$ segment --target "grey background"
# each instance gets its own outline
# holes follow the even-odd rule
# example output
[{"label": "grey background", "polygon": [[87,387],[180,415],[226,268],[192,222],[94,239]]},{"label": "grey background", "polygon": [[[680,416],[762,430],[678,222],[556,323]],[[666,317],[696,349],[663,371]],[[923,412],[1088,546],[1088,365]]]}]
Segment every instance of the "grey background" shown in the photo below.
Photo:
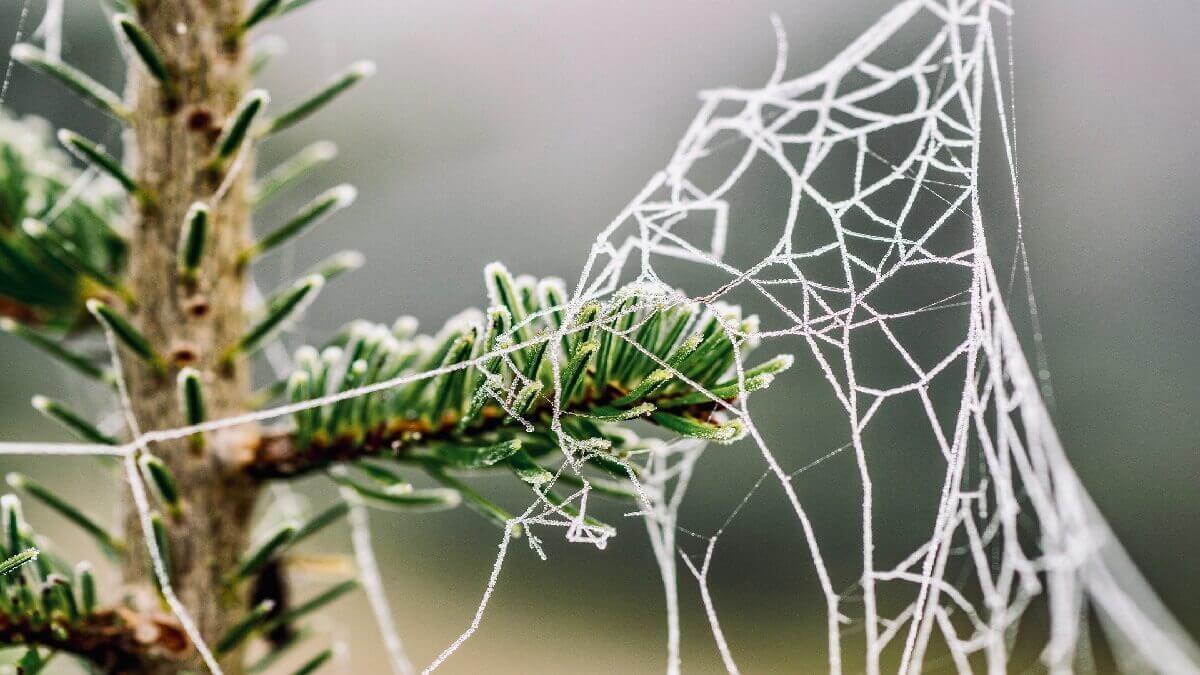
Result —
[{"label": "grey background", "polygon": [[[410,312],[431,326],[458,309],[483,302],[481,266],[498,258],[519,271],[575,279],[593,236],[666,159],[697,108],[696,91],[717,85],[762,83],[775,59],[769,12],[779,12],[792,40],[792,73],[819,66],[890,6],[885,2],[523,2],[398,3],[393,0],[322,1],[275,24],[291,49],[262,79],[276,101],[292,101],[353,59],[372,58],[380,74],[320,116],[270,142],[261,155],[265,166],[319,137],[337,141],[342,156],[316,180],[261,216],[262,223],[276,223],[320,185],[349,180],[360,188],[360,201],[262,270],[267,287],[339,247],[365,250],[368,267],[326,289],[299,336],[319,340],[353,317],[385,320]],[[1054,415],[1066,448],[1092,495],[1142,570],[1193,635],[1200,633],[1200,597],[1194,586],[1195,558],[1200,552],[1199,313],[1200,204],[1194,187],[1200,138],[1200,81],[1194,70],[1200,11],[1193,2],[1084,2],[1019,2],[1014,20],[1019,157],[1027,237],[1057,401]],[[657,672],[665,638],[660,587],[639,525],[634,524],[605,552],[551,542],[546,564],[517,543],[481,630],[446,667],[446,672]],[[745,672],[804,671],[823,663],[821,613],[806,555],[778,488],[767,486],[722,541],[714,589],[726,630]],[[374,515],[380,552],[402,635],[417,663],[426,663],[466,626],[486,580],[499,534],[469,512],[421,516]],[[50,393],[93,405],[101,399],[20,344],[0,340],[0,438],[60,439],[26,404],[32,393]],[[760,424],[788,467],[799,467],[838,444],[837,411],[806,411],[803,426],[787,415],[797,400],[818,400],[824,384],[802,367],[793,379],[758,400]],[[753,448],[744,444],[704,458],[685,524],[710,532],[763,470]],[[843,465],[796,483],[822,523],[834,560],[856,560],[856,490],[835,478]],[[102,138],[113,130],[55,86],[17,67],[5,105]],[[106,83],[119,84],[120,67],[95,2],[69,3],[66,57]],[[5,458],[0,463],[70,486],[79,499],[109,509],[119,486],[87,460],[28,461]],[[355,673],[383,666],[362,600],[340,606],[321,628],[351,643]],[[720,670],[691,585],[685,579],[685,667],[694,673]],[[6,53],[20,8],[19,0],[1,0],[0,45]],[[53,531],[53,518],[31,508],[40,529]],[[342,536],[321,540],[324,549],[344,548]],[[314,500],[328,499],[328,487],[313,483]]]}]

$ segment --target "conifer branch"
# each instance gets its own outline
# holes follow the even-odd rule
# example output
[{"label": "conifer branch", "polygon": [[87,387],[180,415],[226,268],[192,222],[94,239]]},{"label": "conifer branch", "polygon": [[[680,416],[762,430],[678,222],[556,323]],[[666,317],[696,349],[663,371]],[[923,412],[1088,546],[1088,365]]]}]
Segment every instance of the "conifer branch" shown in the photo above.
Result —
[{"label": "conifer branch", "polygon": [[[122,606],[99,607],[96,582],[90,563],[82,562],[72,567],[57,556],[37,551],[30,543],[39,538],[24,520],[20,503],[15,495],[9,494],[0,498],[0,527],[3,531],[0,555],[11,554],[0,566],[0,644],[70,653],[85,659],[106,672],[122,673],[147,672],[159,666],[174,667],[193,653],[192,645],[174,617],[155,612],[143,613]],[[87,529],[98,527],[92,521],[45,488],[20,475],[10,474],[10,482]]]},{"label": "conifer branch", "polygon": [[181,664],[194,651],[186,635],[173,617],[158,614],[148,615],[136,613],[122,607],[94,611],[71,622],[62,617],[48,621],[39,616],[12,614],[0,611],[0,644],[39,647],[71,654],[86,659],[104,672],[124,673],[145,672],[161,664]]},{"label": "conifer branch", "polygon": [[[567,317],[559,284],[514,280],[501,265],[486,270],[491,306],[485,327],[464,319],[452,320],[436,338],[413,336],[407,322],[393,330],[357,321],[341,333],[319,358],[311,346],[297,353],[297,369],[289,379],[290,400],[296,403],[410,375],[407,383],[295,413],[294,428],[268,431],[243,470],[259,480],[292,478],[324,470],[334,463],[356,463],[379,488],[343,475],[334,479],[375,503],[392,509],[439,505],[439,496],[420,494],[400,479],[381,481],[382,467],[362,460],[377,459],[413,466],[458,495],[465,504],[502,526],[512,515],[449,473],[507,467],[522,481],[537,488],[553,477],[538,461],[555,452],[578,456],[579,448],[563,448],[549,425],[557,408],[563,432],[587,449],[584,459],[608,476],[626,480],[633,469],[623,459],[633,448],[621,424],[639,418],[678,434],[723,443],[739,439],[743,429],[732,407],[741,395],[768,387],[775,374],[792,365],[790,357],[777,357],[737,373],[736,361],[755,347],[749,336],[757,330],[757,317],[742,317],[739,308],[718,304],[707,312],[661,289],[632,286],[621,290],[607,303],[587,303],[574,318]],[[630,499],[632,492],[608,481],[597,493]],[[570,321],[561,341],[553,330]],[[556,382],[549,362],[558,361]],[[552,504],[557,495],[542,493]],[[439,368],[437,376],[420,375]]]}]

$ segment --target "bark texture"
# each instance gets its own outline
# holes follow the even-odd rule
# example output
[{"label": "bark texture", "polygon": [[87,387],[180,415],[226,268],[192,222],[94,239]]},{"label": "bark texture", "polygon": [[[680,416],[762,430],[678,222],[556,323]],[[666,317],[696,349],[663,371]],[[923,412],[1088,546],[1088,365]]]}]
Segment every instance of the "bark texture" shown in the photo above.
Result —
[{"label": "bark texture", "polygon": [[[220,353],[242,335],[245,273],[237,264],[237,255],[250,241],[250,221],[246,193],[254,162],[247,146],[233,178],[209,169],[215,139],[250,83],[243,41],[235,32],[244,15],[243,0],[138,0],[138,20],[156,42],[171,73],[175,87],[165,89],[132,57],[126,94],[135,112],[126,141],[127,163],[135,179],[146,189],[150,198],[139,201],[132,236],[128,284],[138,304],[132,313],[134,322],[169,363],[164,377],[125,352],[123,363],[134,415],[142,431],[180,426],[184,421],[174,382],[179,368],[190,364],[202,372],[208,417],[217,418],[245,412],[249,389],[244,359],[227,369],[218,368]],[[169,532],[172,586],[195,620],[209,646],[245,613],[245,595],[224,587],[224,578],[246,547],[250,521],[258,490],[257,483],[234,469],[238,455],[253,442],[254,428],[208,438],[200,451],[183,441],[151,448],[174,472],[185,504],[180,518],[165,517]],[[177,275],[177,249],[186,212],[194,201],[206,202],[211,210],[209,234],[197,285],[189,287]],[[138,516],[127,494],[125,533],[129,546],[122,572],[135,600],[144,610],[158,606]],[[196,656],[186,661],[156,665],[148,673],[205,670]],[[241,673],[240,652],[221,659],[225,673]]]}]

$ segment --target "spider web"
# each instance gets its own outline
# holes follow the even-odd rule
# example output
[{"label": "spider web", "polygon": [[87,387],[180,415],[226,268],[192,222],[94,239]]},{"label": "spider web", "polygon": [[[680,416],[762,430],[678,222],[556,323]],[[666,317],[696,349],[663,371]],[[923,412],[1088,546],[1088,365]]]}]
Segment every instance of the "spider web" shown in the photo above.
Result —
[{"label": "spider web", "polygon": [[[708,578],[720,537],[760,485],[771,480],[781,486],[797,521],[825,607],[828,670],[918,673],[935,663],[961,671],[1009,672],[1021,620],[1038,606],[1049,625],[1039,655],[1045,671],[1062,673],[1088,669],[1087,613],[1097,615],[1124,670],[1200,673],[1200,651],[1162,606],[1115,539],[1068,463],[1045,404],[1050,382],[1039,350],[1036,377],[1026,358],[990,253],[980,201],[980,166],[988,130],[999,132],[1012,188],[1018,252],[1008,287],[1020,265],[1028,279],[1013,142],[1011,102],[1002,80],[995,20],[1009,21],[1012,5],[997,1],[905,0],[823,67],[801,77],[785,77],[787,44],[777,20],[779,59],[763,88],[710,90],[669,162],[595,239],[553,341],[578,328],[571,321],[586,301],[610,296],[631,282],[664,305],[699,301],[719,315],[720,303],[754,301],[772,309],[749,335],[723,325],[733,344],[770,343],[811,357],[845,417],[848,443],[796,471],[787,471],[754,421],[746,395],[733,404],[712,396],[714,409],[739,420],[764,461],[766,472],[719,529],[705,536],[679,526],[677,518],[704,443],[694,440],[654,440],[629,462],[644,521],[668,599],[668,673],[680,672],[679,562],[697,585],[714,640],[728,672],[739,672],[737,655],[723,633]],[[890,443],[881,421],[895,409],[919,420],[924,452],[913,459],[934,480],[929,521],[906,523],[917,541],[900,557],[879,552],[880,474],[871,463]],[[527,346],[512,343],[459,365],[403,376],[330,396],[185,428],[140,432],[130,417],[133,440],[119,448],[81,444],[5,443],[0,453],[121,455],[147,530],[150,510],[134,457],[150,444],[272,419],[472,366]],[[859,568],[848,572],[830,567],[795,477],[839,453],[853,454],[862,499],[857,524],[863,547]],[[544,558],[540,534],[558,527],[569,540],[604,547],[611,532],[587,523],[588,484],[567,499],[577,513],[540,498],[508,523],[481,602],[468,628],[424,669],[435,670],[478,630],[518,527],[528,533],[527,544]],[[350,496],[355,550],[394,673],[412,670],[391,622],[362,504]],[[758,178],[765,165],[786,183],[779,214],[742,216],[733,195]],[[553,350],[553,423],[567,457],[559,472],[579,471],[591,446],[562,432],[558,356]],[[214,673],[220,671],[169,584],[152,536],[146,536],[165,595]],[[740,243],[766,231],[769,246],[748,256]],[[706,292],[690,297],[669,289],[694,283],[707,278]],[[947,343],[921,340],[933,328],[954,335]],[[703,543],[700,555],[690,556],[678,536]],[[1029,296],[1036,348],[1040,343],[1035,304]],[[632,329],[613,333],[638,350]],[[501,405],[515,392],[495,391]]]},{"label": "spider web", "polygon": [[[958,671],[1008,672],[1016,627],[1037,596],[1044,596],[1050,627],[1040,658],[1049,672],[1069,672],[1090,662],[1084,620],[1089,607],[1101,618],[1124,669],[1197,673],[1197,649],[1154,596],[1115,539],[1069,465],[1039,389],[1049,392],[1048,374],[1034,378],[1010,318],[985,235],[978,182],[985,126],[991,116],[1000,130],[1016,205],[1018,256],[1028,279],[1014,153],[993,20],[1011,16],[1010,4],[986,2],[901,2],[826,66],[805,76],[785,80],[786,42],[779,27],[779,59],[764,88],[706,91],[700,111],[668,164],[596,241],[576,295],[608,291],[625,268],[637,266],[639,279],[658,280],[656,261],[672,256],[716,270],[721,278],[702,302],[755,293],[779,311],[752,339],[803,341],[843,410],[861,488],[861,616],[847,617],[845,593],[837,592],[803,501],[743,404],[736,409],[799,520],[826,603],[829,671],[841,673],[848,650],[863,652],[862,668],[877,674],[887,653],[902,673],[919,672],[937,654],[945,654]],[[898,562],[876,556],[873,422],[906,399],[918,402],[934,451],[917,460],[943,475],[935,514],[923,541]],[[787,214],[766,226],[780,236],[766,256],[740,267],[723,261],[730,224],[746,221],[730,215],[729,196],[757,162],[767,162],[787,177]],[[701,564],[681,556],[697,582],[724,665],[736,673],[736,661],[723,636],[706,580],[719,532],[708,539]],[[647,514],[666,584],[676,583],[674,557],[660,552],[671,545],[677,493]],[[873,369],[857,363],[870,338],[880,341],[909,374],[900,381],[881,383]],[[934,354],[911,343],[913,324],[941,324],[961,320],[957,341]],[[920,286],[935,269],[940,289],[929,302],[898,301],[894,288]],[[697,214],[711,214],[711,237],[695,237],[679,232]],[[730,143],[741,153],[732,169],[709,169]],[[672,625],[670,672],[678,671],[677,627]],[[851,646],[843,623],[861,626],[861,640]],[[954,581],[947,572],[952,565],[967,567]],[[1030,297],[1036,342],[1040,342],[1035,305]],[[906,195],[899,210],[892,206],[896,192]],[[913,54],[896,66],[896,52]]]}]

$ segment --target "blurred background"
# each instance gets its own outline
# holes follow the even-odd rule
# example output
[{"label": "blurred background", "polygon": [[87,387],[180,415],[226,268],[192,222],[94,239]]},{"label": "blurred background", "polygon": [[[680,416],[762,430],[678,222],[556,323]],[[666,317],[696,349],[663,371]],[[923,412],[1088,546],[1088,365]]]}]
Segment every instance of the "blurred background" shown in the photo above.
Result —
[{"label": "blurred background", "polygon": [[[766,80],[776,55],[769,14],[777,11],[790,37],[792,75],[820,66],[884,12],[890,2],[523,2],[398,3],[393,0],[322,1],[272,24],[290,47],[260,80],[278,103],[296,100],[354,59],[373,58],[380,72],[329,110],[270,141],[259,158],[267,167],[319,137],[336,141],[342,154],[305,190],[294,190],[258,218],[276,224],[322,185],[345,181],[359,186],[359,201],[262,270],[265,288],[342,247],[365,251],[367,267],[327,288],[289,343],[322,340],[348,320],[414,314],[431,330],[453,312],[483,303],[482,266],[498,258],[515,271],[575,280],[594,236],[666,160],[697,108],[696,91],[722,85],[756,86]],[[1200,143],[1200,80],[1194,73],[1200,6],[1186,0],[1139,3],[1063,0],[1051,3],[1018,2],[1013,22],[1019,155],[1023,210],[1060,435],[1085,485],[1147,578],[1191,634],[1200,634],[1200,599],[1194,580],[1200,548],[1200,356],[1200,191],[1195,190]],[[548,539],[547,563],[516,542],[480,630],[443,669],[452,673],[660,673],[666,636],[661,586],[641,524],[631,521],[604,552]],[[712,583],[724,630],[744,672],[809,672],[823,668],[823,611],[801,536],[777,486],[766,483],[720,541]],[[377,545],[401,635],[416,663],[426,664],[466,627],[484,589],[501,534],[468,511],[423,515],[373,514]],[[845,442],[845,422],[814,369],[802,367],[756,400],[756,420],[787,469],[798,468]],[[31,394],[46,393],[97,409],[103,399],[21,343],[0,341],[0,440],[62,439],[28,404]],[[858,564],[857,492],[847,454],[797,479],[797,490],[823,527],[824,551],[833,566]],[[756,482],[764,467],[754,446],[712,449],[702,460],[681,525],[710,534]],[[109,124],[48,80],[16,66],[4,105],[14,112],[39,114],[92,137],[117,140]],[[121,64],[97,2],[67,2],[64,57],[111,86],[120,86]],[[19,469],[59,485],[100,511],[112,508],[119,488],[86,459],[47,462],[1,458],[0,471]],[[364,600],[356,597],[337,606],[320,628],[349,643],[353,672],[379,672],[385,665]],[[684,672],[721,671],[694,587],[682,567]],[[8,54],[23,2],[0,0],[0,53]],[[921,465],[877,480],[901,500]],[[31,520],[48,533],[58,521],[32,506]],[[317,504],[331,497],[327,485],[312,483],[305,491]],[[344,534],[328,533],[319,548],[344,549]],[[1000,170],[984,194],[1009,195]],[[43,11],[42,0],[31,1],[27,32]],[[528,499],[496,483],[515,508]]]}]

